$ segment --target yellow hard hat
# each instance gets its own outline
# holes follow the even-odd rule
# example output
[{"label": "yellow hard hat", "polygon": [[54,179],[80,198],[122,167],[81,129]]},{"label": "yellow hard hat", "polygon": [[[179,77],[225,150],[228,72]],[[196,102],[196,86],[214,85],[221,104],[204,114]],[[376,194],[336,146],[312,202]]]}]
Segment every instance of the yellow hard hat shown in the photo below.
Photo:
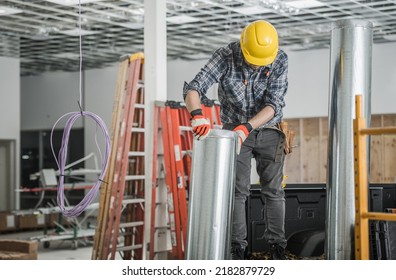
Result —
[{"label": "yellow hard hat", "polygon": [[276,56],[278,52],[278,35],[276,30],[273,25],[266,21],[262,20],[258,20],[251,23],[244,28],[241,34],[240,41],[241,48],[243,55],[247,62],[254,65],[263,66],[270,64],[274,61]]}]

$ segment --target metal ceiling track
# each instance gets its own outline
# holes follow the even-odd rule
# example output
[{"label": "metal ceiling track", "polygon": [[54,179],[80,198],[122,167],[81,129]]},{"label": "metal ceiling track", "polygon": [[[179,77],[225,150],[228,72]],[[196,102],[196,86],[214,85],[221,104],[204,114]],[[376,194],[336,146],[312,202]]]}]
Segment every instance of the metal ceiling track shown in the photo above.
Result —
[{"label": "metal ceiling track", "polygon": [[[232,41],[238,40],[242,28],[249,22],[259,19],[269,20],[276,27],[279,33],[281,47],[290,51],[329,48],[331,24],[339,19],[363,19],[373,22],[373,43],[384,43],[396,41],[396,1],[390,0],[257,0],[167,0],[167,52],[169,60],[178,59],[191,60],[208,58],[215,49]],[[0,4],[0,56],[21,58],[21,76],[37,75],[49,71],[79,71],[79,66],[79,6],[55,3],[59,0],[3,0]],[[144,0],[99,0],[97,1],[81,1],[81,23],[83,59],[83,69],[96,69],[115,65],[123,54],[143,51],[144,45],[143,21],[144,17]],[[7,14],[6,9],[16,9],[17,13]]]}]

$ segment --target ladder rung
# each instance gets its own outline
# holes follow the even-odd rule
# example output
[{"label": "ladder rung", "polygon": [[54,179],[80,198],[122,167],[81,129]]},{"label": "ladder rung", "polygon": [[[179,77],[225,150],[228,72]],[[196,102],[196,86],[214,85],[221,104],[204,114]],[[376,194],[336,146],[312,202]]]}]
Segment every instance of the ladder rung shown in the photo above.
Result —
[{"label": "ladder rung", "polygon": [[155,254],[169,252],[172,250],[157,250],[159,251],[154,251]]},{"label": "ladder rung", "polygon": [[170,229],[170,226],[155,226],[156,231],[158,229]]},{"label": "ladder rung", "polygon": [[145,156],[145,152],[139,151],[130,151],[129,153],[128,151],[128,156]]},{"label": "ladder rung", "polygon": [[123,205],[134,204],[140,203],[144,203],[145,201],[145,199],[139,198],[133,198],[127,199],[129,198],[125,199],[125,197],[122,202]]},{"label": "ladder rung", "polygon": [[183,156],[187,154],[192,155],[192,150],[182,150],[182,154]]},{"label": "ladder rung", "polygon": [[136,103],[135,106],[135,108],[139,108],[144,109],[145,107],[145,105],[144,104]]},{"label": "ladder rung", "polygon": [[128,228],[140,226],[145,224],[144,223],[143,221],[138,221],[136,222],[120,223],[119,226],[119,228]]},{"label": "ladder rung", "polygon": [[121,237],[122,237],[129,236],[127,237],[131,236],[131,232],[124,231],[120,231],[118,234],[119,239]]},{"label": "ladder rung", "polygon": [[132,127],[131,131],[134,132],[140,132],[144,133],[145,131],[145,129],[144,128],[136,127]]},{"label": "ladder rung", "polygon": [[181,132],[182,131],[192,131],[192,128],[189,126],[179,126]]},{"label": "ladder rung", "polygon": [[145,179],[145,175],[128,175],[124,177],[126,178],[125,179],[126,181],[139,180]]},{"label": "ladder rung", "polygon": [[137,245],[125,246],[118,247],[117,246],[116,251],[126,251],[139,249],[143,247],[142,244],[135,244]]}]

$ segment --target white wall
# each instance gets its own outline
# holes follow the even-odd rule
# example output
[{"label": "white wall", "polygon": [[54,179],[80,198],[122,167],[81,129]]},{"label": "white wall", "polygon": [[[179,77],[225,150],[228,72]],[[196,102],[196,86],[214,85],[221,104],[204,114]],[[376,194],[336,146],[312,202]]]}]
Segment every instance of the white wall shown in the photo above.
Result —
[{"label": "white wall", "polygon": [[[329,49],[301,51],[288,52],[289,60],[289,85],[284,112],[286,118],[327,116],[328,112],[329,77]],[[26,77],[21,79],[21,96],[22,100],[21,107],[21,126],[22,130],[35,129],[49,129],[60,116],[65,113],[78,110],[77,102],[78,98],[78,73],[46,73],[37,77]],[[396,57],[394,53],[396,49],[396,43],[373,45],[372,92],[372,114],[387,113],[396,113]],[[103,69],[85,71],[85,109],[92,111],[102,116],[107,123],[111,124],[112,101],[117,73],[117,65]],[[167,91],[169,100],[182,100],[182,90],[184,81],[189,82],[205,63],[207,60],[189,61],[175,60],[168,62],[168,74]],[[216,86],[209,90],[208,97],[216,98]],[[9,122],[2,121],[9,126]]]},{"label": "white wall", "polygon": [[19,139],[20,129],[20,82],[19,59],[0,57],[0,100],[1,98],[0,107],[0,139]]},{"label": "white wall", "polygon": [[[184,81],[189,82],[193,79],[197,72],[203,67],[207,60],[186,61],[182,60],[174,60],[172,61],[168,61],[167,68],[167,73],[168,79],[167,86],[168,100],[183,101],[183,87]],[[208,91],[207,95],[209,98],[214,99],[217,97],[217,86],[212,86]]]},{"label": "white wall", "polygon": [[20,154],[20,121],[20,112],[21,114],[20,105],[21,100],[20,97],[20,63],[19,59],[0,57],[0,139],[9,141],[11,141],[2,148],[7,147],[8,151],[3,151],[2,156],[10,152],[15,158],[5,161],[5,157],[0,158],[0,161],[7,166],[6,167],[9,171],[10,177],[7,181],[10,185],[0,185],[0,196],[6,197],[9,202],[8,208],[15,208],[19,207],[18,200],[19,202],[18,195],[14,190],[19,186]]},{"label": "white wall", "polygon": [[[85,72],[85,110],[94,113],[102,119],[106,123],[109,135],[111,132],[111,128],[112,114],[117,76],[117,66],[96,70],[90,70]],[[98,149],[95,143],[96,127],[94,124],[93,120],[84,118],[85,124],[84,136],[85,140],[85,154],[95,153],[99,157]],[[104,139],[100,129],[97,137],[102,154],[104,151]],[[94,168],[93,161],[87,161],[86,168]],[[98,158],[99,169],[100,167],[100,158]]]},{"label": "white wall", "polygon": [[[21,79],[21,126],[22,130],[40,130],[51,129],[55,123],[63,114],[75,111],[79,111],[78,103],[79,97],[79,74],[76,72],[56,72],[52,73],[48,72],[39,76],[25,77]],[[82,122],[80,118],[73,127],[77,128],[82,126]],[[61,122],[56,128],[64,128],[64,122]]]},{"label": "white wall", "polygon": [[289,88],[285,99],[286,103],[284,110],[284,118],[290,118],[309,117],[328,116],[329,75],[330,49],[324,49],[320,50],[293,52],[288,52],[289,62]]},{"label": "white wall", "polygon": [[[329,76],[330,49],[321,49],[321,50],[299,51],[287,51],[289,58],[289,87],[286,99],[286,106],[284,109],[284,118],[314,117],[328,116]],[[396,106],[394,106],[396,99],[396,57],[394,54],[396,50],[396,43],[390,43],[386,44],[377,44],[373,46],[372,81],[372,114],[389,113],[396,113]],[[183,61],[178,60],[168,62],[168,99],[181,100],[183,83],[185,81],[190,81],[200,69],[205,64],[206,60],[193,61]],[[212,90],[208,96],[216,96]]]},{"label": "white wall", "polygon": [[104,69],[93,70],[89,70],[85,72],[85,109],[94,113],[102,117],[105,122],[109,127],[111,125],[111,121],[114,99],[118,69],[118,65],[114,65],[113,67],[109,67]]},{"label": "white wall", "polygon": [[389,44],[374,45],[373,50],[372,77],[372,114],[396,113],[396,54],[396,43],[387,43]]}]

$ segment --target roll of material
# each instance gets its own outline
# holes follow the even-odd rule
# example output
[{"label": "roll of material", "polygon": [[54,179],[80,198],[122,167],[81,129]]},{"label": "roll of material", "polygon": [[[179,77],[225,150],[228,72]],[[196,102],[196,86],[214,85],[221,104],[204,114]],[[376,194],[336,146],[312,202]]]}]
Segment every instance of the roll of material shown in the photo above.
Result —
[{"label": "roll of material", "polygon": [[212,129],[206,139],[200,141],[194,140],[193,146],[191,179],[191,183],[189,193],[189,207],[186,255],[186,260],[221,260],[230,259],[231,233],[233,204],[235,183],[237,133],[231,131],[216,129]]}]

